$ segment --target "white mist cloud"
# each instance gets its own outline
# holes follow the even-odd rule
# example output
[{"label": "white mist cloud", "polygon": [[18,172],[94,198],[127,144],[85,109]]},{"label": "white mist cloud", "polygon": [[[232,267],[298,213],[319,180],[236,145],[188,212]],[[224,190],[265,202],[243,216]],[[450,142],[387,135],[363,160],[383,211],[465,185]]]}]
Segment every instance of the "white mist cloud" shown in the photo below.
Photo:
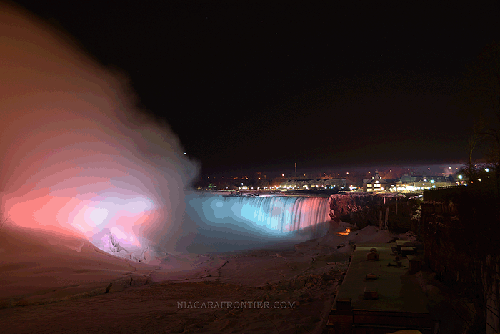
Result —
[{"label": "white mist cloud", "polygon": [[136,108],[136,100],[124,75],[111,72],[95,63],[72,44],[69,38],[25,12],[0,4],[0,119],[0,190],[2,194],[2,214],[19,226],[71,234],[83,234],[90,239],[104,230],[115,231],[115,235],[139,246],[141,242],[176,241],[185,207],[184,190],[197,172],[196,164],[187,158],[178,139],[166,124],[159,126]]}]

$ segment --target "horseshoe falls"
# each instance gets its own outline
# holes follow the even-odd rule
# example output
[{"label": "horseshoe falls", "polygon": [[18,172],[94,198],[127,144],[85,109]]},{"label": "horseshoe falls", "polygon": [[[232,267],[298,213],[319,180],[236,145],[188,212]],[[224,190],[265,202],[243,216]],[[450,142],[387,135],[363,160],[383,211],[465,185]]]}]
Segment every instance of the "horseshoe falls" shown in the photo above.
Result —
[{"label": "horseshoe falls", "polygon": [[205,252],[240,250],[247,249],[284,242],[305,240],[323,235],[327,232],[329,218],[329,203],[328,198],[312,197],[292,197],[280,196],[258,197],[228,197],[199,193],[193,193],[186,196],[186,214],[183,221],[181,235],[175,236],[176,243],[175,247],[177,251],[181,250],[198,253]]}]

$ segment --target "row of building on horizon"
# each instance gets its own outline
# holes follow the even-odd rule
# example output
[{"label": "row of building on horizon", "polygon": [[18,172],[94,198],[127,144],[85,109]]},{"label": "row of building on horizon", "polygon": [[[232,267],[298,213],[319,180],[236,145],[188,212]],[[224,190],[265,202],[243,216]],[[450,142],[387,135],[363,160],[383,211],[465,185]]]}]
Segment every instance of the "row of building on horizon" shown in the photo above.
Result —
[{"label": "row of building on horizon", "polygon": [[[283,174],[279,177],[268,179],[259,172],[257,177],[235,177],[225,178],[221,177],[217,178],[207,179],[205,186],[201,185],[197,187],[200,190],[248,190],[271,191],[297,191],[301,190],[310,191],[319,191],[323,190],[336,191],[386,192],[420,192],[427,189],[449,187],[459,185],[467,185],[469,181],[465,174],[457,168],[452,170],[450,166],[449,171],[436,175],[408,173],[395,178],[388,172],[382,172],[376,171],[363,176],[355,173],[346,173],[344,177],[335,177],[330,175],[322,177],[287,177]],[[486,168],[486,176],[490,170]],[[481,183],[481,178],[477,180]]]},{"label": "row of building on horizon", "polygon": [[364,178],[361,183],[347,178],[319,179],[290,179],[282,183],[279,188],[283,190],[306,190],[337,189],[347,191],[380,192],[410,192],[421,191],[427,189],[453,186],[459,184],[464,184],[466,181],[462,175],[450,175],[446,176],[442,175],[429,176],[404,174],[401,178],[390,179],[381,177],[378,171],[370,178]]}]

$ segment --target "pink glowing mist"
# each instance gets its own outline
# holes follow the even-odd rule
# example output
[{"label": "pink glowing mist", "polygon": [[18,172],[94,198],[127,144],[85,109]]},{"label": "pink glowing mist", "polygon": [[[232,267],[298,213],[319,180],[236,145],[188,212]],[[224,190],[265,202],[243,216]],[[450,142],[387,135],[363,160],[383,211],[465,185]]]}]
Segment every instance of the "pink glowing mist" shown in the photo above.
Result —
[{"label": "pink glowing mist", "polygon": [[1,214],[17,226],[59,234],[84,236],[96,244],[102,241],[103,234],[120,240],[121,247],[142,248],[152,243],[174,243],[185,207],[184,196],[185,187],[196,174],[196,165],[184,156],[179,141],[166,125],[158,126],[135,107],[136,102],[124,77],[99,66],[72,45],[71,40],[35,18],[17,9],[0,5],[0,125],[0,168]]}]

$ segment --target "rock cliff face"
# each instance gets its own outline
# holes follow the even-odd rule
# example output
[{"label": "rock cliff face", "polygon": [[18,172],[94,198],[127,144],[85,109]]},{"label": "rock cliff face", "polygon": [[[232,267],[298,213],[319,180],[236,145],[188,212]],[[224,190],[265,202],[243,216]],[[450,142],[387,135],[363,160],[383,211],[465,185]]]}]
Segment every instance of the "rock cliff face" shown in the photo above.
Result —
[{"label": "rock cliff face", "polygon": [[411,200],[403,196],[397,196],[390,194],[347,193],[349,194],[339,194],[331,195],[329,200],[330,214],[332,221],[342,221],[357,225],[359,229],[369,225],[379,226],[387,221],[389,228],[400,229],[410,229],[414,212],[418,206],[415,200]]},{"label": "rock cliff face", "polygon": [[354,193],[350,194],[336,194],[330,196],[330,216],[332,220],[339,221],[348,217],[353,216],[353,213],[359,212],[367,209],[369,205],[373,204],[374,196],[365,194],[359,194]]}]

